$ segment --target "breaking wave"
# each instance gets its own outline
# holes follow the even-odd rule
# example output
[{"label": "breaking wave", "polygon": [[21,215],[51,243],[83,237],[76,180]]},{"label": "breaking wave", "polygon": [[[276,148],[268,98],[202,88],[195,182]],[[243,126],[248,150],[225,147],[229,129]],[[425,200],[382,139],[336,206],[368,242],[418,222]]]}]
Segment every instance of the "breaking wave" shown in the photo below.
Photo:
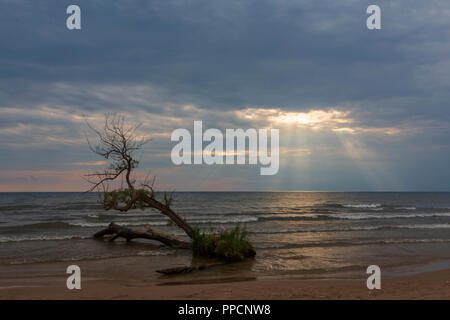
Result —
[{"label": "breaking wave", "polygon": [[[151,225],[152,226],[163,226],[169,224],[165,221],[152,221],[132,222],[122,222],[118,221],[117,224],[123,226],[143,226],[147,224]],[[96,223],[88,222],[70,222],[69,225],[81,227],[106,227],[110,224],[109,223],[105,223],[95,222]]]},{"label": "breaking wave", "polygon": [[350,208],[377,208],[381,207],[381,204],[377,203],[373,204],[344,204],[343,207]]},{"label": "breaking wave", "polygon": [[408,218],[418,218],[441,217],[450,217],[450,212],[445,213],[431,213],[427,214],[423,213],[405,214],[377,214],[379,215],[373,214],[344,214],[328,215],[331,217],[337,219],[348,219],[352,220],[371,219],[392,219],[401,218],[399,219]]},{"label": "breaking wave", "polygon": [[174,250],[145,250],[147,251],[142,251],[137,253],[138,256],[162,256],[174,254],[177,252]]},{"label": "breaking wave", "polygon": [[85,237],[76,235],[56,236],[49,236],[43,235],[42,236],[38,236],[10,237],[0,237],[0,243],[16,242],[33,241],[50,241],[65,240],[84,239],[88,239],[92,237]]},{"label": "breaking wave", "polygon": [[191,219],[187,218],[187,221],[191,223],[198,224],[219,224],[238,223],[255,222],[259,221],[258,217],[246,216],[229,217],[219,218],[212,218],[212,219],[205,216],[205,218],[195,219]]},{"label": "breaking wave", "polygon": [[323,228],[325,229],[304,228],[286,229],[274,230],[262,229],[250,230],[247,232],[258,234],[266,234],[289,233],[293,233],[324,232],[338,232],[361,231],[386,230],[391,229],[445,229],[450,228],[450,224],[419,224],[417,225],[390,225],[372,226],[350,227]]}]

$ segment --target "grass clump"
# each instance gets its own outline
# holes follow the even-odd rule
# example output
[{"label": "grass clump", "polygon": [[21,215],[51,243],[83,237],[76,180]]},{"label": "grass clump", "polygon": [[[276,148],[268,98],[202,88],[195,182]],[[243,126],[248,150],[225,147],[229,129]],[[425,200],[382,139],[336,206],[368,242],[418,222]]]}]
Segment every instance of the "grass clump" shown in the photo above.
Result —
[{"label": "grass clump", "polygon": [[210,233],[203,232],[198,229],[195,229],[192,241],[192,247],[194,255],[221,259],[230,262],[242,261],[246,258],[252,257],[256,254],[248,238],[248,234],[245,229],[238,225],[232,229],[223,231],[219,233],[215,232],[212,228]]}]

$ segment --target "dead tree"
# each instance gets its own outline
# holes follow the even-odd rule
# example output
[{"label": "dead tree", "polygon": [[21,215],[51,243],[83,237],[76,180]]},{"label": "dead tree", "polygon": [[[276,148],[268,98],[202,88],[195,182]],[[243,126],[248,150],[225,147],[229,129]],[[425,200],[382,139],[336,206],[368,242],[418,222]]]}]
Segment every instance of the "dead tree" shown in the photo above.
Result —
[{"label": "dead tree", "polygon": [[[114,210],[125,213],[132,209],[138,208],[142,209],[153,208],[169,218],[172,222],[183,230],[191,240],[194,235],[194,230],[188,222],[171,209],[172,195],[164,193],[162,200],[157,200],[154,188],[155,178],[146,177],[141,183],[137,183],[134,172],[138,165],[135,154],[148,140],[144,138],[139,138],[136,132],[139,126],[126,127],[124,116],[114,114],[106,116],[103,128],[99,130],[86,121],[87,126],[96,134],[97,142],[94,146],[86,136],[88,143],[92,151],[110,162],[110,166],[102,171],[87,174],[85,178],[91,185],[90,191],[97,191],[103,194],[101,202],[105,210]],[[160,230],[153,229],[148,225],[142,229],[122,227],[112,222],[107,228],[96,233],[94,238],[100,238],[106,235],[111,235],[110,242],[121,237],[129,241],[136,238],[141,238],[155,240],[172,247],[189,248],[190,242],[182,240],[171,234]]]}]

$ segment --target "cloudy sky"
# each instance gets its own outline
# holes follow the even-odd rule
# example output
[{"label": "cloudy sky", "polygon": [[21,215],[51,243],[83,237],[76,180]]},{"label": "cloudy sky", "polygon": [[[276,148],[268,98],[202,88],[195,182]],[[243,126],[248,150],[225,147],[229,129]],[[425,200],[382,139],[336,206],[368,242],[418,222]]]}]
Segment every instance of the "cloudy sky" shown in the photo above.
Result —
[{"label": "cloudy sky", "polygon": [[[85,141],[83,115],[94,124],[101,124],[105,112],[122,112],[131,123],[142,122],[141,132],[153,138],[139,156],[142,169],[158,176],[157,184],[161,189],[188,190],[237,190],[450,191],[450,2],[446,0],[370,0],[181,0],[137,1],[76,0],[70,1],[0,0],[0,191],[79,191],[88,187],[82,175],[105,164],[90,151]],[[192,129],[194,120],[202,120],[205,128],[280,128],[280,172],[273,176],[260,176],[258,166],[216,165],[174,166],[170,160],[170,133],[177,128]],[[72,32],[66,28],[66,9],[71,3],[81,6],[82,30]],[[366,9],[369,4],[379,4],[382,14],[382,30],[371,31],[366,28]]]}]

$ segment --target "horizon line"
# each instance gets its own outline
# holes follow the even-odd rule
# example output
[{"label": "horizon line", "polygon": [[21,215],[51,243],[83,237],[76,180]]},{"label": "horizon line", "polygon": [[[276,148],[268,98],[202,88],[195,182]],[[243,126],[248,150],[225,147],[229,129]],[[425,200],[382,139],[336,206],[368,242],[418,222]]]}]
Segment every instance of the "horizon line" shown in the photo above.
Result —
[{"label": "horizon line", "polygon": [[[348,192],[357,193],[450,193],[450,190],[419,191],[409,190],[405,190],[401,191],[397,190],[384,190],[380,191],[366,190],[198,190],[186,191],[164,190],[158,190],[157,193],[164,193],[162,192],[171,193],[196,193],[194,192],[203,193],[239,193],[237,192],[246,193],[280,193],[284,192],[301,193],[312,193],[316,192],[331,193],[350,193]],[[85,191],[0,191],[0,194],[5,193],[96,193],[105,193],[103,192],[93,191],[89,192]]]}]

